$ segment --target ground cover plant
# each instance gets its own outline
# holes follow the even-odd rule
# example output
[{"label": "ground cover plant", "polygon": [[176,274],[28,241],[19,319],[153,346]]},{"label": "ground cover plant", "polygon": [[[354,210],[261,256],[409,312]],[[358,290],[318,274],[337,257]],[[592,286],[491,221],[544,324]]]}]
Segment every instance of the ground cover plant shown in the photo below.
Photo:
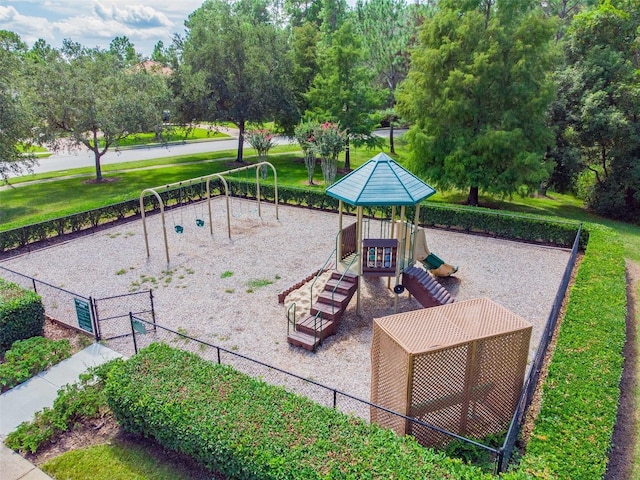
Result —
[{"label": "ground cover plant", "polygon": [[71,345],[68,339],[52,340],[44,337],[36,336],[14,342],[11,347],[4,355],[4,360],[0,365],[0,383],[1,391],[4,392],[25,381],[37,374],[71,356]]},{"label": "ground cover plant", "polygon": [[34,453],[49,442],[55,440],[61,433],[72,430],[75,426],[94,419],[98,419],[110,415],[104,392],[104,382],[107,374],[116,364],[120,360],[115,360],[91,369],[87,373],[80,375],[79,382],[75,384],[65,386],[58,391],[58,395],[52,407],[36,413],[33,421],[20,424],[16,429],[8,435],[5,444],[14,450],[26,453]]}]

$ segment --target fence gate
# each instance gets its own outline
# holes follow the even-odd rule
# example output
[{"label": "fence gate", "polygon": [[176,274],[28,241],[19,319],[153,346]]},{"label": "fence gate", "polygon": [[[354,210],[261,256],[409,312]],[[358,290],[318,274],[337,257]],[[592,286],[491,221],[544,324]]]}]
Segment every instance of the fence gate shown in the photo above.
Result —
[{"label": "fence gate", "polygon": [[112,340],[132,335],[129,313],[130,313],[155,325],[155,315],[152,290],[144,291],[101,298],[94,298],[93,300],[97,331],[96,337],[100,340]]}]

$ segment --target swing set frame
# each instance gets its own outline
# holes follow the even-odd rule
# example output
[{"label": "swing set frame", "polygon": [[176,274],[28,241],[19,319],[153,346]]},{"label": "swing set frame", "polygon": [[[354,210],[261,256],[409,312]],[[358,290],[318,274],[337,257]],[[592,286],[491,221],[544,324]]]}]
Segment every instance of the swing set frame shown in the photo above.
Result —
[{"label": "swing set frame", "polygon": [[152,194],[159,202],[165,251],[165,256],[168,265],[170,261],[166,226],[165,205],[162,197],[158,192],[163,192],[177,186],[181,188],[185,185],[206,181],[206,196],[208,211],[210,234],[213,237],[213,230],[210,183],[212,178],[219,178],[224,186],[226,206],[227,228],[228,239],[231,239],[231,220],[228,184],[224,176],[234,173],[255,168],[256,174],[256,196],[258,208],[258,216],[261,217],[260,182],[260,167],[267,166],[271,168],[274,176],[275,206],[276,220],[279,220],[278,201],[277,171],[271,163],[265,161],[229,170],[200,177],[196,177],[182,181],[145,189],[140,193],[140,208],[142,220],[147,258],[151,257],[148,238],[148,232],[146,222],[146,214],[144,206],[144,199],[147,194]]}]

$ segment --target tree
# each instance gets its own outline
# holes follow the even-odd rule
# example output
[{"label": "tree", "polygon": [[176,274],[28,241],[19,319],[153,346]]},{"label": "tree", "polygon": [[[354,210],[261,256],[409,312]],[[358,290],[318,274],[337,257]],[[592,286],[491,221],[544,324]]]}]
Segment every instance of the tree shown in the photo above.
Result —
[{"label": "tree", "polygon": [[20,75],[27,48],[18,35],[12,32],[0,30],[0,177],[6,184],[10,174],[19,174],[25,171],[29,171],[35,162],[33,155],[24,153],[24,147],[29,146],[32,140],[32,119],[30,110],[25,97]]},{"label": "tree", "polygon": [[637,54],[640,43],[640,2],[632,0],[617,2],[605,1],[593,10],[577,15],[567,33],[565,47],[566,67],[559,75],[559,88],[565,95],[561,112],[565,119],[564,124],[559,125],[563,141],[579,152],[580,167],[583,171],[583,185],[588,206],[601,214],[615,218],[638,220],[640,216],[640,120],[640,59]]},{"label": "tree", "polygon": [[407,80],[402,84],[399,99],[399,109],[402,115],[413,123],[407,135],[411,151],[410,167],[441,188],[469,188],[468,203],[477,206],[479,191],[508,195],[517,191],[525,192],[538,186],[548,175],[548,166],[544,160],[544,153],[553,136],[545,124],[545,112],[553,94],[548,74],[553,64],[553,25],[534,7],[534,3],[488,0],[460,2],[452,0],[442,0],[434,16],[425,20],[418,46],[412,56],[412,64]]},{"label": "tree", "polygon": [[242,162],[244,137],[247,122],[260,123],[273,120],[292,129],[299,119],[291,93],[290,66],[286,52],[288,48],[284,31],[277,30],[270,22],[268,4],[262,0],[241,0],[234,2],[223,0],[208,0],[191,15],[186,23],[188,31],[184,47],[182,70],[184,77],[183,85],[188,87],[191,94],[183,99],[183,105],[190,102],[195,108],[190,111],[181,108],[183,116],[192,117],[194,109],[200,118],[218,121],[231,121],[239,128],[237,161]]},{"label": "tree", "polygon": [[371,0],[365,1],[359,0],[357,4],[357,20],[356,25],[363,44],[365,62],[375,73],[378,81],[386,93],[385,107],[389,109],[388,115],[390,122],[389,142],[391,153],[395,153],[394,134],[394,129],[396,97],[396,90],[401,81],[405,78],[409,68],[409,50],[412,38],[415,33],[409,14],[409,10],[404,0]]},{"label": "tree", "polygon": [[309,103],[306,96],[311,86],[313,81],[319,70],[317,48],[320,38],[320,32],[317,26],[311,22],[306,22],[298,27],[294,27],[292,31],[292,45],[291,52],[293,68],[292,73],[293,91],[294,99],[299,110],[303,112],[309,109]]},{"label": "tree", "polygon": [[350,171],[349,145],[352,143],[357,146],[365,144],[369,146],[379,145],[379,139],[371,134],[379,119],[375,113],[381,105],[381,98],[378,92],[373,89],[373,73],[363,64],[363,53],[351,22],[346,20],[332,36],[332,41],[330,45],[323,44],[324,49],[319,56],[320,69],[307,96],[311,109],[311,116],[321,120],[327,120],[339,123],[341,128],[345,129],[347,135],[345,153],[345,170]]},{"label": "tree", "polygon": [[36,130],[38,142],[54,150],[65,148],[87,148],[93,152],[95,160],[96,180],[102,182],[101,159],[109,148],[128,135],[144,132],[160,132],[163,127],[162,112],[168,109],[169,98],[165,78],[139,69],[124,69],[119,66],[120,58],[107,51],[85,48],[76,44],[66,43],[73,48],[64,49],[54,58],[34,65],[35,74],[31,78],[32,103],[40,123]]},{"label": "tree", "polygon": [[112,54],[117,58],[121,68],[127,68],[142,62],[142,56],[136,52],[134,45],[126,36],[119,36],[121,37],[116,37],[110,42],[109,51]]}]

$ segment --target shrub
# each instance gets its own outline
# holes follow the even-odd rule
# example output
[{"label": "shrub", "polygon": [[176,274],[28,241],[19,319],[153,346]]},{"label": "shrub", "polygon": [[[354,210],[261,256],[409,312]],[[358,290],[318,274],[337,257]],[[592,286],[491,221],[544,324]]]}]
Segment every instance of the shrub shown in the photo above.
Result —
[{"label": "shrub", "polygon": [[459,478],[471,479],[492,478],[477,469],[420,446],[412,437],[399,437],[394,433],[332,409],[235,371],[227,366],[213,364],[192,353],[181,351],[162,344],[153,344],[127,361],[119,364],[108,376],[106,391],[109,405],[119,421],[127,431],[154,438],[166,448],[189,455],[212,471],[217,471],[235,479],[325,479],[366,478],[376,479]]},{"label": "shrub", "polygon": [[33,376],[69,357],[71,353],[71,346],[69,340],[65,339],[59,340],[53,340],[37,336],[28,339],[15,341],[5,355],[4,363],[0,364],[0,386],[3,392],[27,380]]},{"label": "shrub", "polygon": [[45,319],[41,297],[32,291],[26,290],[15,284],[6,281],[0,278],[0,354],[4,354],[15,341],[29,338],[35,336],[41,336],[43,332]]}]

